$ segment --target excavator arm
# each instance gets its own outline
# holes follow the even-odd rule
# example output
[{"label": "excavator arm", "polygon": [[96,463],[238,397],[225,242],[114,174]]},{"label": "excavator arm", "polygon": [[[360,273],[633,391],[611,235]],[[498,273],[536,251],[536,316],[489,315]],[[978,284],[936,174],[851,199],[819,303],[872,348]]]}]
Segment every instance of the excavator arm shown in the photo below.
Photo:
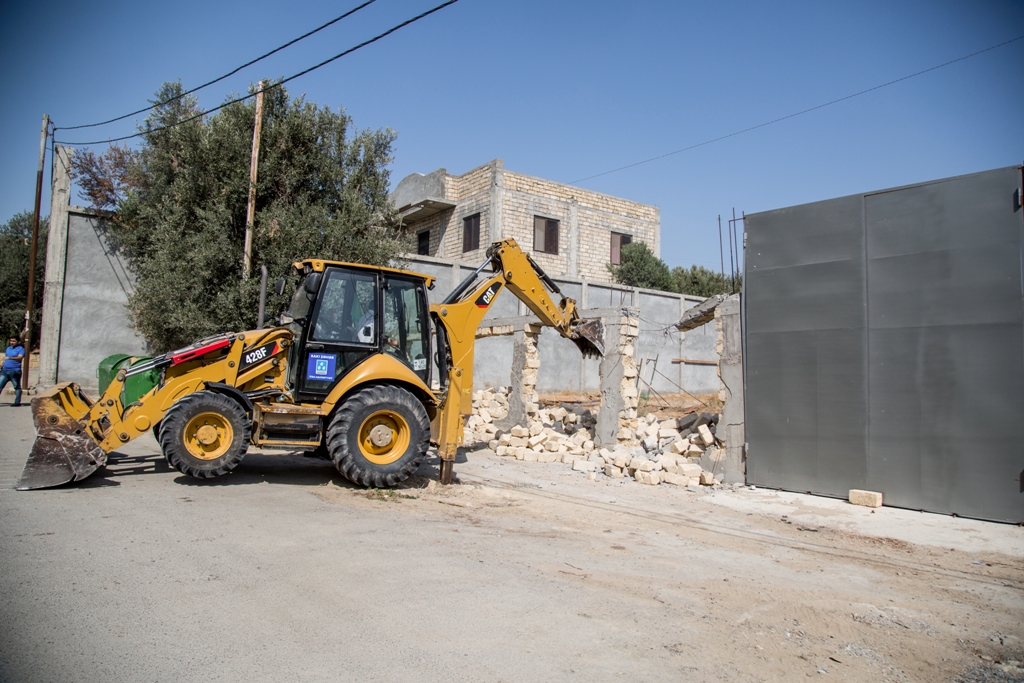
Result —
[{"label": "excavator arm", "polygon": [[[464,418],[472,413],[473,369],[476,332],[492,303],[503,288],[508,289],[538,317],[542,325],[552,327],[564,337],[574,342],[585,356],[596,357],[603,355],[603,324],[598,320],[587,320],[580,317],[575,301],[562,295],[556,284],[513,239],[493,243],[487,250],[487,260],[461,283],[442,303],[430,305],[433,320],[444,328],[448,349],[439,349],[439,354],[446,354],[441,367],[447,370],[447,384],[440,410],[436,414],[431,430],[441,458],[441,484],[451,483],[452,469],[458,446],[462,444]],[[480,276],[490,266],[491,275],[479,282]]]}]

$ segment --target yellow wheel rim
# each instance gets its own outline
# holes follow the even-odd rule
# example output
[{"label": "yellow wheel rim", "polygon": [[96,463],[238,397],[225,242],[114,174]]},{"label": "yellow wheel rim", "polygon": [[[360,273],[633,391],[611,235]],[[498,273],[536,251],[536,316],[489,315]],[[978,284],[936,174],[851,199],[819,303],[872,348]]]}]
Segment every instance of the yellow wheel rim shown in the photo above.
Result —
[{"label": "yellow wheel rim", "polygon": [[203,412],[190,419],[185,428],[184,443],[190,455],[200,460],[214,460],[228,452],[234,437],[234,431],[230,422],[221,414],[213,412]]},{"label": "yellow wheel rim", "polygon": [[362,456],[372,463],[379,465],[385,465],[393,463],[402,457],[408,448],[410,441],[410,428],[403,416],[393,411],[387,410],[382,410],[372,414],[364,420],[359,429],[359,446]]}]

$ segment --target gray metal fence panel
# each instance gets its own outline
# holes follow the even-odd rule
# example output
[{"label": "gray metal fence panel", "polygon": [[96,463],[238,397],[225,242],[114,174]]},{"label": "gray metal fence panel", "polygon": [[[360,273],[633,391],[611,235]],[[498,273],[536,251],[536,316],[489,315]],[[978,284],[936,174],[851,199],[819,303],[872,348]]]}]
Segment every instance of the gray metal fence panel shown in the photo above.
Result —
[{"label": "gray metal fence panel", "polygon": [[863,245],[861,229],[862,207],[859,196],[749,216],[745,292],[747,311],[747,359],[746,418],[748,450],[747,481],[767,486],[844,496],[852,481],[864,484],[866,465],[864,458],[867,414]]},{"label": "gray metal fence panel", "polygon": [[1014,167],[747,216],[746,319],[747,478],[751,484],[843,496],[853,487],[883,491],[886,504],[1007,521],[1024,521],[1024,315],[1021,189],[1021,169]]},{"label": "gray metal fence panel", "polygon": [[1024,465],[1024,331],[1021,288],[1021,216],[1014,206],[1021,179],[1019,169],[1010,168],[865,196],[869,317],[871,415],[868,457],[869,487],[885,491],[887,500],[894,505],[1016,521],[1024,519],[1024,500],[1018,481]]}]

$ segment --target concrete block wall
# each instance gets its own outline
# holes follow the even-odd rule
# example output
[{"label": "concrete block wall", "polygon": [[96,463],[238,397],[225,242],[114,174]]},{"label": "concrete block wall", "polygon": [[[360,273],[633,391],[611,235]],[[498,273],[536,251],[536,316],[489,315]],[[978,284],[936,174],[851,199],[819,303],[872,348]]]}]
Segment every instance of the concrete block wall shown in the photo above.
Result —
[{"label": "concrete block wall", "polygon": [[[716,349],[717,336],[713,322],[682,334],[674,326],[686,310],[701,302],[702,298],[611,284],[594,284],[583,278],[552,277],[565,296],[575,299],[585,318],[599,309],[631,307],[636,309],[639,321],[639,334],[635,343],[635,360],[648,370],[644,376],[658,393],[718,394],[721,385],[716,365],[719,355]],[[574,344],[553,332],[540,335],[537,345],[543,370],[537,378],[537,391],[544,394],[565,391],[600,391],[599,361],[583,358]],[[511,384],[510,370],[513,348],[512,336],[492,335],[478,340],[474,368],[475,383],[478,388],[507,386]],[[479,262],[428,257],[409,256],[403,265],[411,270],[434,275],[438,280],[434,291],[429,294],[432,302],[440,301],[467,275],[478,266]],[[504,319],[526,315],[527,311],[512,294],[500,292],[484,320],[485,325]],[[678,362],[674,360],[701,361],[705,363]],[[655,357],[657,373],[652,372]]]},{"label": "concrete block wall", "polygon": [[559,257],[534,253],[535,260],[552,273],[586,277],[600,281],[610,279],[607,265],[610,259],[611,232],[630,234],[635,241],[645,241],[656,254],[660,254],[660,208],[510,171],[505,171],[505,234],[532,248],[534,215],[560,219]]},{"label": "concrete block wall", "polygon": [[[444,177],[437,187],[443,187],[445,201],[456,203],[456,207],[417,221],[410,221],[407,226],[413,235],[426,229],[431,231],[430,256],[475,260],[482,257],[482,251],[462,253],[463,219],[478,212],[481,218],[481,247],[503,238],[515,238],[551,276],[581,277],[596,281],[609,281],[610,275],[607,267],[611,256],[611,236],[613,232],[631,235],[633,240],[647,243],[655,254],[660,254],[660,208],[506,170],[501,159],[497,159],[459,176],[454,176],[441,169],[426,176],[410,176],[414,181]],[[537,216],[559,220],[559,246],[557,255],[534,250],[534,220]],[[414,201],[404,189],[395,195],[396,201]],[[403,182],[399,184],[404,188],[414,185]],[[432,179],[429,188],[437,190]]]}]

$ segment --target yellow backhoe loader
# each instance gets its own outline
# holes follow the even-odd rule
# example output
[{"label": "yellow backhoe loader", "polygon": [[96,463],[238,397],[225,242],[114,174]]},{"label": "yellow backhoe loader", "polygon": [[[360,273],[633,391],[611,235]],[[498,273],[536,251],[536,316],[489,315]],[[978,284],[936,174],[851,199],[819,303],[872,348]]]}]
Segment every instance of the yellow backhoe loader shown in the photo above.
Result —
[{"label": "yellow backhoe loader", "polygon": [[[278,327],[215,336],[158,357],[142,359],[116,356],[101,365],[101,397],[93,401],[74,383],[58,384],[31,401],[37,437],[16,489],[46,488],[84,479],[106,463],[108,453],[152,429],[169,464],[187,475],[204,479],[225,474],[237,466],[250,446],[320,449],[352,483],[370,487],[392,487],[411,476],[432,442],[441,458],[440,482],[450,484],[457,447],[462,443],[464,418],[471,413],[475,332],[503,287],[519,298],[543,322],[574,342],[587,357],[603,354],[603,327],[599,320],[582,320],[572,299],[561,297],[557,286],[511,238],[489,246],[486,261],[439,304],[428,304],[427,291],[433,288],[433,277],[396,269],[313,259],[294,263],[300,278],[287,311],[281,314]],[[431,373],[436,364],[439,389],[433,390]],[[278,294],[284,294],[284,277],[277,284]]]}]

